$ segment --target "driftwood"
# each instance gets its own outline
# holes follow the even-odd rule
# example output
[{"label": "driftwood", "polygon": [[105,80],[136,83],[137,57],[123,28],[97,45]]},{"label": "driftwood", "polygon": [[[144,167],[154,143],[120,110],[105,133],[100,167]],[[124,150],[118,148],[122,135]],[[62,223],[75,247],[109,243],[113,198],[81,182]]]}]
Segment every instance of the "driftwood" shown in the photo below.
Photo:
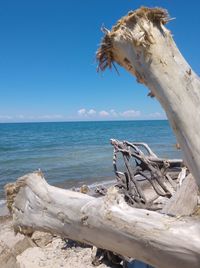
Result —
[{"label": "driftwood", "polygon": [[[156,156],[147,145],[139,143],[122,142],[112,139],[110,143],[114,146],[113,163],[117,181],[114,186],[108,189],[101,187],[97,187],[98,191],[93,191],[104,197],[96,198],[90,195],[89,188],[85,186],[80,188],[80,192],[65,190],[48,185],[41,172],[29,174],[17,180],[17,182],[6,186],[6,191],[8,206],[13,216],[13,224],[16,232],[31,234],[35,229],[59,234],[64,237],[99,247],[94,263],[103,255],[108,255],[119,262],[130,258],[139,259],[157,267],[181,267],[197,267],[200,263],[200,254],[196,254],[200,248],[200,241],[197,237],[200,230],[198,225],[199,217],[178,219],[174,216],[181,215],[187,216],[196,212],[198,199],[198,188],[191,174],[184,178],[185,168],[181,160],[161,159]],[[118,171],[117,157],[119,153],[124,157],[125,172]],[[164,253],[171,244],[173,239],[174,245],[169,251],[173,250],[173,256],[168,260],[170,253]],[[148,148],[146,155],[139,147]],[[183,246],[183,241],[187,241],[189,235],[191,236],[190,243],[186,242]],[[151,210],[157,210],[162,213],[156,213]],[[193,198],[189,197],[192,190]],[[150,245],[154,245],[152,249]]]},{"label": "driftwood", "polygon": [[[163,159],[158,157],[146,143],[131,143],[127,141],[122,142],[117,140],[111,139],[111,143],[114,147],[113,156],[113,165],[116,176],[117,182],[115,185],[123,195],[126,201],[130,206],[147,209],[161,211],[166,214],[176,216],[175,212],[180,212],[176,215],[190,215],[195,210],[197,203],[197,191],[193,198],[187,198],[183,195],[177,198],[175,194],[175,199],[179,199],[178,200],[173,207],[169,199],[178,188],[180,184],[179,178],[184,180],[187,168],[183,167],[184,165],[182,159]],[[102,249],[98,249],[93,263],[99,263],[99,261],[108,256],[112,261],[111,252]],[[125,165],[125,172],[119,171],[117,166],[118,154],[122,155]],[[106,188],[98,185],[96,192],[102,195],[106,195]],[[192,181],[197,190],[198,188],[194,180],[191,175],[191,180],[187,179],[186,181],[186,185]],[[127,259],[118,255],[117,261],[123,260],[125,262]],[[166,211],[162,211],[165,207],[166,202],[167,204]],[[190,190],[194,190],[193,186]],[[185,214],[182,214],[184,210]],[[114,255],[114,256],[116,260],[116,255]]]},{"label": "driftwood", "polygon": [[190,215],[194,212],[197,207],[198,199],[198,188],[196,182],[192,176],[190,175],[184,179],[183,183],[181,186],[168,202],[162,209],[162,213],[169,214],[176,216],[181,216]]},{"label": "driftwood", "polygon": [[175,268],[179,267],[183,268],[190,267],[196,268],[200,266],[200,231],[199,216],[179,218],[169,216],[148,210],[130,207],[124,200],[124,196],[118,192],[116,187],[109,189],[105,197],[96,198],[81,193],[65,190],[48,185],[41,173],[33,173],[20,178],[16,183],[7,185],[7,197],[12,209],[14,230],[29,234],[34,230],[41,230],[59,234],[64,237],[79,241],[112,251],[123,256],[132,257],[143,261],[159,268]]},{"label": "driftwood", "polygon": [[[170,198],[176,189],[177,188],[176,184],[172,179],[170,174],[174,169],[174,173],[180,172],[178,176],[182,174],[181,169],[183,166],[183,161],[179,159],[162,159],[157,157],[152,151],[149,146],[143,143],[131,143],[127,141],[122,142],[117,140],[112,139],[111,142],[114,148],[113,159],[113,163],[114,169],[118,183],[117,185],[122,191],[124,195],[127,202],[135,207],[148,208],[152,209],[151,205],[153,200],[148,200],[148,197],[146,197],[141,184],[141,178],[149,182],[149,188],[151,185],[155,192],[156,196],[154,196],[154,200],[157,197],[162,196]],[[121,153],[125,164],[126,172],[119,172],[117,166],[117,154]],[[147,152],[147,156],[142,150],[138,147],[144,147]],[[147,187],[147,183],[145,183],[146,189]]]},{"label": "driftwood", "polygon": [[[103,71],[108,67],[115,67],[114,62],[116,62],[137,78],[137,81],[146,85],[150,90],[149,96],[157,98],[163,107],[165,111],[182,150],[185,162],[196,180],[199,187],[200,185],[200,150],[199,131],[200,112],[198,108],[200,103],[200,82],[199,78],[184,59],[173,40],[171,33],[164,26],[170,19],[167,11],[159,8],[152,9],[144,7],[130,13],[118,21],[111,31],[104,29],[105,36],[97,53],[97,59],[99,62],[99,69]],[[176,185],[168,172],[163,175],[162,170],[156,168],[156,173],[148,167],[149,161],[145,164],[142,160],[142,165],[149,169],[151,176],[151,185],[154,181],[154,189],[159,196],[165,194],[174,196],[168,200],[160,212],[172,215],[187,215],[193,212],[197,202],[198,188],[191,175],[187,176],[187,168],[183,166],[178,178]],[[144,196],[141,196],[137,184],[135,184],[136,192],[144,202]],[[172,187],[171,191],[165,184],[166,178]],[[128,181],[132,180],[133,173],[126,172],[129,176]],[[146,172],[143,172],[142,176],[145,177]],[[196,237],[200,239],[200,232]],[[162,188],[158,190],[158,185]],[[168,251],[172,250],[169,246]],[[155,178],[152,177],[155,173]],[[177,263],[177,267],[180,267]]]},{"label": "driftwood", "polygon": [[200,141],[199,136],[200,130],[199,126],[200,118],[200,111],[199,107],[200,101],[200,82],[199,78],[191,68],[181,54],[176,45],[169,30],[164,26],[170,19],[166,10],[159,8],[146,8],[144,7],[134,11],[129,12],[129,14],[118,21],[111,31],[104,28],[105,36],[97,53],[97,59],[99,62],[99,69],[104,71],[107,67],[111,67],[116,62],[137,78],[137,81],[146,85],[150,90],[149,96],[154,96],[158,99],[165,111],[173,129],[182,150],[185,161],[198,184],[200,187]]}]

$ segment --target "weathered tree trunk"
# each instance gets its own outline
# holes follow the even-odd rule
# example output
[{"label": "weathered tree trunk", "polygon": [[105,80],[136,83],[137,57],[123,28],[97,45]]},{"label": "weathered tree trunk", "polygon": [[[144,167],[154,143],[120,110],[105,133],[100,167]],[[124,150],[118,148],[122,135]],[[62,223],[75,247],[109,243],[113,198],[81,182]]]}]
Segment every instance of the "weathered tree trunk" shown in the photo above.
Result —
[{"label": "weathered tree trunk", "polygon": [[169,30],[163,26],[169,19],[167,11],[159,8],[140,8],[124,17],[113,27],[111,31],[104,29],[106,34],[97,53],[97,58],[99,61],[99,67],[102,71],[107,67],[111,67],[114,61],[122,66],[137,78],[139,82],[144,84],[151,90],[150,95],[156,97],[163,107],[180,144],[184,154],[184,159],[200,187],[200,111],[199,107],[200,103],[200,80],[183,57],[177,47]]},{"label": "weathered tree trunk", "polygon": [[123,256],[133,257],[160,268],[175,268],[179,267],[184,268],[188,267],[200,268],[200,230],[199,217],[178,218],[142,209],[136,209],[127,205],[123,197],[117,192],[116,188],[110,189],[105,197],[101,198],[96,198],[83,194],[58,188],[48,185],[41,173],[32,173],[23,177],[14,184],[10,184],[6,187],[7,199],[12,210],[15,230],[27,233],[37,230],[49,231],[60,235],[66,237],[112,251]]}]

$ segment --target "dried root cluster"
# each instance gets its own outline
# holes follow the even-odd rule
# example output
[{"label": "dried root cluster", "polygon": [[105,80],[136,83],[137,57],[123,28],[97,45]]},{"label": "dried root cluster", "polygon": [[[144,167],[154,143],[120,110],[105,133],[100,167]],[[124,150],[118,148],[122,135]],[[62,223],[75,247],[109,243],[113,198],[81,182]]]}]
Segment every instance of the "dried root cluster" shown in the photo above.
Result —
[{"label": "dried root cluster", "polygon": [[[111,143],[114,149],[113,154],[113,166],[117,181],[116,186],[123,195],[128,204],[135,207],[153,210],[161,210],[163,206],[163,202],[157,204],[156,200],[161,199],[165,202],[173,196],[173,195],[179,188],[183,181],[189,173],[188,169],[184,165],[183,161],[180,159],[167,159],[159,158],[146,143],[133,143],[126,141],[119,141],[111,138]],[[102,195],[106,194],[105,188],[100,189],[98,186],[97,192]]]}]

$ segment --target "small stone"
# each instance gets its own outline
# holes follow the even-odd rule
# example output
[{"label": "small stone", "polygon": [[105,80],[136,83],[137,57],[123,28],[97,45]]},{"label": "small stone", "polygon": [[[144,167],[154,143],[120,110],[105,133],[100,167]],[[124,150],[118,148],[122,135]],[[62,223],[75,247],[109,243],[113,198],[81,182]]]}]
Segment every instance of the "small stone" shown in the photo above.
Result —
[{"label": "small stone", "polygon": [[52,234],[38,231],[34,232],[31,238],[36,245],[40,247],[44,247],[50,243],[51,243],[53,239],[53,235]]}]

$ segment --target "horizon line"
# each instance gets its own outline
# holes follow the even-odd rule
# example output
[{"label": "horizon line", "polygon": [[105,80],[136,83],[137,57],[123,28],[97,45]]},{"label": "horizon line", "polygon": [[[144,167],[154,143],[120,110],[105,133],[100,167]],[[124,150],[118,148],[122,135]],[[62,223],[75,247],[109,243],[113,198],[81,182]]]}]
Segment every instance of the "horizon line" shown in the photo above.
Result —
[{"label": "horizon line", "polygon": [[35,123],[71,123],[92,122],[118,122],[139,121],[168,121],[167,117],[162,119],[119,119],[115,120],[111,119],[112,120],[76,120],[60,121],[25,121],[9,122],[0,122],[0,124],[18,124]]}]

